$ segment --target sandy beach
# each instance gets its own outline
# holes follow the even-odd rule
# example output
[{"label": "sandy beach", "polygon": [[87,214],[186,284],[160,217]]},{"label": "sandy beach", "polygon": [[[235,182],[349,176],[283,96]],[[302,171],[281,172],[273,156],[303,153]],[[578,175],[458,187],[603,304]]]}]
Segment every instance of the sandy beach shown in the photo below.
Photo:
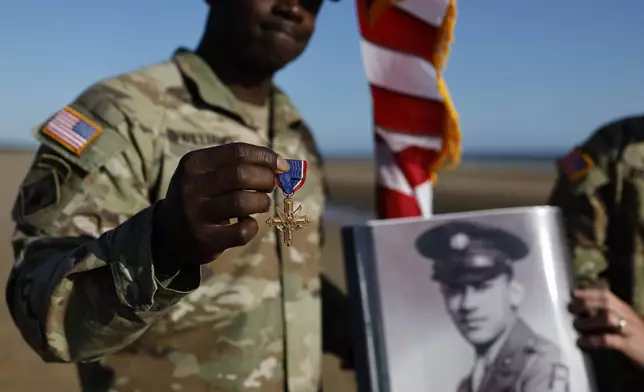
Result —
[{"label": "sandy beach", "polygon": [[[509,164],[489,164],[483,165],[469,164],[441,175],[435,193],[435,213],[535,205],[544,203],[554,181],[554,170],[547,168],[533,168]],[[11,320],[3,300],[0,309],[0,338],[4,345],[3,354],[0,358],[0,392],[23,391],[78,392],[74,367],[70,365],[55,365],[42,363],[23,341]],[[351,208],[356,212],[355,219],[362,219],[374,210],[373,192],[374,176],[372,163],[368,160],[350,159],[331,159],[326,163],[331,195],[330,203]],[[0,155],[0,170],[2,174],[4,191],[0,195],[0,254],[4,263],[0,273],[0,281],[4,287],[13,259],[9,241],[12,230],[10,212],[18,185],[29,165],[33,152],[15,151],[2,151]],[[327,241],[324,260],[324,271],[331,281],[342,290],[346,289],[344,278],[339,230],[342,223],[339,219],[327,219]],[[327,355],[324,365],[324,377],[325,391],[355,391],[352,373],[340,371],[336,359]],[[349,216],[335,213],[335,216]]]}]

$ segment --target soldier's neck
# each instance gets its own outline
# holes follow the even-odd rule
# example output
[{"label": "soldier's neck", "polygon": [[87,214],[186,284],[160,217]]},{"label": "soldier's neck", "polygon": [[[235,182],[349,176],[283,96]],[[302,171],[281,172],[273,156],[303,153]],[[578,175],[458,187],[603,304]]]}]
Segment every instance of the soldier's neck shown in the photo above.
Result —
[{"label": "soldier's neck", "polygon": [[215,39],[205,36],[199,45],[195,52],[206,62],[217,76],[231,91],[239,100],[245,102],[256,105],[264,105],[267,103],[273,82],[273,72],[263,72],[255,68],[249,67],[234,61],[233,56],[222,51],[225,46],[216,44]]},{"label": "soldier's neck", "polygon": [[507,324],[505,329],[497,336],[491,341],[486,344],[476,346],[475,349],[477,357],[486,357],[492,361],[496,356],[505,342],[516,321],[514,316],[511,321]]},{"label": "soldier's neck", "polygon": [[474,346],[476,357],[485,357],[488,352],[490,348],[496,340],[496,339],[492,341],[484,344],[479,344]]}]

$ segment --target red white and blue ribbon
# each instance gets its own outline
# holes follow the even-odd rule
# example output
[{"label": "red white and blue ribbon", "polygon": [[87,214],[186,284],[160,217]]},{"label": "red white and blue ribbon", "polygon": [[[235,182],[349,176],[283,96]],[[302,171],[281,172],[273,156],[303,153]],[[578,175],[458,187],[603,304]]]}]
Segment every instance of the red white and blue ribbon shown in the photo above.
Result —
[{"label": "red white and blue ribbon", "polygon": [[277,184],[286,196],[291,196],[303,186],[306,180],[307,168],[307,161],[303,160],[286,159],[289,166],[288,170],[286,172],[277,174],[276,179]]}]

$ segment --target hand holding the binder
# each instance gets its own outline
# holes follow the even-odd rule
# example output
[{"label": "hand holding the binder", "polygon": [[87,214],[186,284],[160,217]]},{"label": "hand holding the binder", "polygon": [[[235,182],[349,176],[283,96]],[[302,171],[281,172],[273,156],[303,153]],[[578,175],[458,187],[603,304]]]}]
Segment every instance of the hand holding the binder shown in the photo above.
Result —
[{"label": "hand holding the binder", "polygon": [[644,320],[627,304],[621,300],[607,289],[580,289],[573,292],[574,301],[570,306],[571,313],[575,315],[574,327],[581,335],[577,344],[583,349],[610,349],[620,351],[640,366],[644,366]]}]

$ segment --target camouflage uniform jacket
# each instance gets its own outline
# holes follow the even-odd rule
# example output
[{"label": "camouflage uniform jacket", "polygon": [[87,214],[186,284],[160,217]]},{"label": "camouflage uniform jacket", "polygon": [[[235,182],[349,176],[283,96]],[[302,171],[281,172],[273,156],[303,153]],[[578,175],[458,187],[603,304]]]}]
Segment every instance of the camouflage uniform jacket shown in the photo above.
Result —
[{"label": "camouflage uniform jacket", "polygon": [[[550,197],[549,204],[560,208],[572,253],[572,270],[577,286],[596,285],[608,285],[613,293],[632,306],[640,315],[644,316],[644,117],[631,117],[612,122],[598,129],[583,143],[558,162],[559,176]],[[611,352],[593,355],[600,392],[609,391],[613,392],[644,390],[644,371],[635,369],[623,355]]]},{"label": "camouflage uniform jacket", "polygon": [[[42,144],[21,186],[12,215],[16,225],[13,243],[16,261],[7,286],[7,300],[13,319],[27,342],[46,362],[77,362],[84,391],[140,392],[153,391],[272,391],[316,392],[320,384],[321,340],[320,262],[321,240],[320,226],[324,203],[323,174],[318,152],[306,125],[287,98],[278,90],[273,94],[273,139],[230,92],[203,61],[192,52],[182,49],[167,61],[108,79],[91,86],[63,110],[103,130],[79,154],[48,135],[41,125],[35,133]],[[237,141],[270,147],[285,158],[304,159],[309,163],[307,181],[294,197],[313,222],[296,233],[293,246],[286,248],[275,230],[264,224],[275,212],[255,216],[260,226],[259,234],[246,246],[228,250],[214,262],[202,268],[200,276],[181,272],[162,282],[156,278],[151,257],[151,215],[156,202],[163,198],[180,157],[191,150]],[[275,205],[282,206],[283,195],[276,191],[272,196]]]}]

